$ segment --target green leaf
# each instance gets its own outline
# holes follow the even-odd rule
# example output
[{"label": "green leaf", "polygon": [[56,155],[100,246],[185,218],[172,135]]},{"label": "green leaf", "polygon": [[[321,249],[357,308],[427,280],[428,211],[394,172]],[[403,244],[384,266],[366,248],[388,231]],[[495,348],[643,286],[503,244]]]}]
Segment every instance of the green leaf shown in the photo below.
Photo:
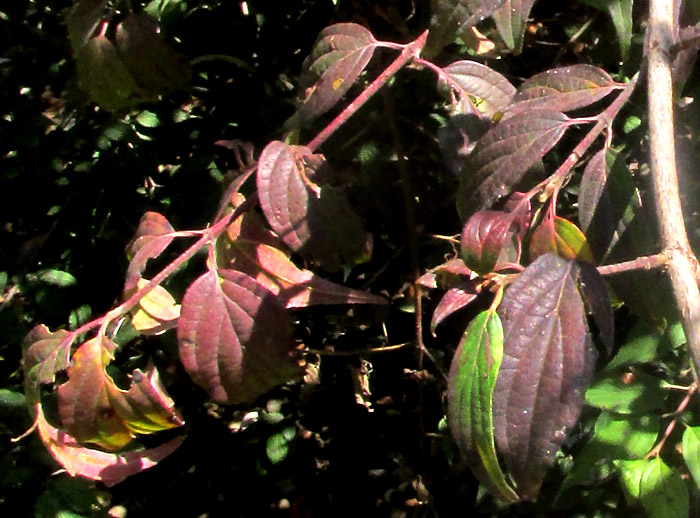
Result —
[{"label": "green leaf", "polygon": [[269,459],[273,464],[277,464],[281,462],[286,458],[289,451],[289,444],[294,438],[296,432],[295,427],[291,426],[285,428],[281,431],[270,436],[267,441],[266,446],[266,452]]},{"label": "green leaf", "polygon": [[623,487],[627,501],[631,505],[640,498],[640,486],[642,477],[649,462],[649,459],[638,459],[640,460],[620,461],[616,461],[615,464],[620,471],[620,481]]},{"label": "green leaf", "polygon": [[665,464],[661,458],[657,457],[649,461],[642,475],[640,486],[640,498],[642,505],[650,518],[674,518],[689,516],[689,500],[687,487],[679,473]]},{"label": "green leaf", "polygon": [[627,57],[631,45],[633,22],[632,18],[633,0],[582,0],[587,4],[609,14],[615,27],[620,48],[623,59]]},{"label": "green leaf", "polygon": [[586,404],[609,411],[626,414],[637,413],[643,413],[663,408],[666,393],[661,387],[662,382],[659,378],[642,373],[636,373],[631,381],[626,383],[622,375],[618,373],[613,373],[602,376],[586,391]]},{"label": "green leaf", "polygon": [[518,497],[507,481],[499,465],[495,450],[492,416],[492,396],[503,354],[503,331],[499,316],[493,311],[483,311],[471,322],[464,335],[451,365],[448,383],[448,419],[451,431],[456,441],[465,454],[470,467],[478,479],[496,496],[508,502],[518,502]]},{"label": "green leaf", "polygon": [[48,269],[39,273],[38,276],[39,280],[45,283],[63,288],[72,286],[77,284],[77,280],[74,276],[67,272],[55,269]]},{"label": "green leaf", "polygon": [[682,438],[682,452],[684,460],[697,486],[700,487],[700,427],[687,427]]},{"label": "green leaf", "polygon": [[681,323],[675,323],[668,326],[664,334],[643,320],[639,320],[631,329],[623,344],[617,353],[606,366],[604,370],[609,372],[632,365],[658,362],[666,354],[670,352],[672,348],[685,341]]},{"label": "green leaf", "polygon": [[500,34],[509,49],[510,49],[516,54],[521,54],[527,22],[530,11],[534,3],[534,0],[506,0],[505,4],[497,11],[492,15]]}]

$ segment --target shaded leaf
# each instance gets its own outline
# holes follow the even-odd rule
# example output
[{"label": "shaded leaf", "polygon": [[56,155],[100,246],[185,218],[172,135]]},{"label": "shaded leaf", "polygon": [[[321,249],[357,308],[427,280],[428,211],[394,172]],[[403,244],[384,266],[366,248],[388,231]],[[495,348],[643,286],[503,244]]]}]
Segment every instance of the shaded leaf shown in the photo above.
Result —
[{"label": "shaded leaf", "polygon": [[583,0],[583,2],[609,14],[611,18],[617,34],[617,38],[623,60],[627,57],[631,45],[633,25],[632,11],[634,0]]},{"label": "shaded leaf", "polygon": [[679,473],[670,467],[658,456],[649,461],[643,472],[640,484],[640,502],[650,518],[675,518],[689,515],[689,499],[687,486]]},{"label": "shaded leaf", "polygon": [[171,233],[175,231],[167,219],[157,212],[147,212],[142,217],[134,237],[127,248],[127,255],[131,258],[127,271],[124,292],[125,297],[136,288],[148,261],[161,255],[174,239]]},{"label": "shaded leaf", "polygon": [[534,0],[506,0],[503,6],[492,15],[500,34],[509,49],[511,49],[516,55],[521,53],[522,49],[527,22]]},{"label": "shaded leaf", "polygon": [[631,380],[627,381],[621,373],[610,373],[602,376],[591,385],[586,392],[585,398],[586,404],[609,411],[624,414],[635,414],[646,413],[663,408],[667,393],[663,389],[659,378],[640,372],[636,372]]},{"label": "shaded leaf", "polygon": [[553,215],[550,209],[543,221],[537,227],[530,238],[529,251],[531,261],[547,253],[552,253],[565,259],[580,260],[593,265],[595,261],[584,234],[575,224],[563,218]]},{"label": "shaded leaf", "polygon": [[371,33],[360,25],[353,23],[339,23],[326,28],[319,35],[312,52],[303,63],[300,84],[304,97],[303,103],[293,117],[287,122],[287,126],[301,126],[329,110],[340,100],[358,78],[369,62],[378,43]]},{"label": "shaded leaf", "polygon": [[492,126],[492,121],[473,114],[457,114],[450,117],[446,124],[438,129],[438,135],[440,150],[445,164],[452,174],[456,176],[461,172],[468,157],[472,152],[477,142]]},{"label": "shaded leaf", "polygon": [[638,320],[629,332],[620,348],[610,362],[606,365],[604,370],[609,372],[618,369],[645,363],[653,364],[659,362],[673,349],[678,339],[677,334],[683,335],[680,342],[685,343],[681,322],[677,322],[668,326],[664,333],[642,320]]},{"label": "shaded leaf", "polygon": [[472,215],[463,228],[461,240],[461,255],[464,262],[470,269],[480,274],[490,273],[499,263],[513,263],[518,262],[520,251],[518,233],[521,227],[520,222],[521,216],[515,213],[509,213],[494,211],[479,211]]},{"label": "shaded leaf", "polygon": [[41,384],[49,384],[54,382],[56,373],[65,370],[68,366],[70,358],[70,348],[75,338],[73,334],[61,329],[52,333],[47,327],[42,324],[35,327],[25,338],[22,343],[23,353],[22,360],[24,375],[25,392],[30,409],[39,401]]},{"label": "shaded leaf", "polygon": [[650,461],[647,459],[637,459],[639,460],[615,461],[615,464],[620,471],[620,481],[625,491],[626,499],[629,505],[633,505],[638,502],[640,495],[640,487],[643,474]]},{"label": "shaded leaf", "polygon": [[462,33],[491,15],[504,4],[506,0],[431,0],[431,8],[432,14],[430,22],[429,33],[423,55],[429,58],[436,55],[447,45],[451,43]]},{"label": "shaded leaf", "polygon": [[605,71],[597,67],[586,64],[579,64],[571,66],[551,69],[533,76],[522,83],[513,97],[509,111],[514,112],[528,111],[534,108],[546,108],[565,112],[575,110],[590,105],[603,98],[619,87]]},{"label": "shaded leaf", "polygon": [[129,477],[152,467],[176,450],[184,442],[184,437],[177,437],[161,445],[154,448],[120,454],[114,454],[83,447],[70,435],[50,425],[46,420],[40,405],[36,405],[37,426],[42,440],[53,456],[71,476],[79,476],[102,482],[109,488]]},{"label": "shaded leaf", "polygon": [[370,293],[351,289],[324,279],[310,271],[299,269],[284,252],[268,245],[239,239],[231,243],[234,258],[229,267],[249,275],[278,296],[280,301],[287,309],[306,307],[313,305],[344,304],[388,304],[386,299]]},{"label": "shaded leaf", "polygon": [[272,228],[287,246],[306,258],[318,261],[326,270],[337,270],[344,263],[364,260],[369,254],[371,246],[370,236],[366,234],[362,222],[350,205],[342,189],[314,184],[310,179],[323,164],[321,155],[312,155],[308,148],[290,145],[277,141],[267,145],[260,156],[257,173],[257,185],[261,208]]},{"label": "shaded leaf", "polygon": [[504,326],[504,355],[493,398],[494,429],[497,443],[516,485],[518,493],[523,499],[535,499],[547,469],[579,416],[584,400],[584,393],[592,375],[596,356],[587,328],[583,302],[577,288],[574,263],[549,254],[539,258],[526,269],[509,288],[499,309]]},{"label": "shaded leaf", "polygon": [[99,26],[103,19],[105,7],[107,6],[109,0],[80,0],[75,3],[66,16],[66,24],[68,35],[73,50],[74,56],[84,46]]},{"label": "shaded leaf", "polygon": [[516,92],[515,88],[504,76],[487,66],[475,61],[465,60],[452,63],[443,69],[460,87],[462,96],[471,96],[479,99],[478,109],[490,118],[499,112],[504,112],[511,102]]},{"label": "shaded leaf", "polygon": [[492,396],[503,354],[503,331],[498,314],[485,310],[475,317],[468,327],[456,352],[451,365],[448,381],[448,420],[453,437],[466,456],[470,466],[476,477],[496,496],[509,502],[516,502],[519,498],[508,483],[498,463],[494,443],[492,416]]},{"label": "shaded leaf", "polygon": [[184,296],[178,328],[179,353],[183,364],[194,381],[205,389],[216,402],[233,404],[249,402],[278,384],[284,383],[298,373],[299,368],[293,355],[294,345],[291,334],[291,320],[275,295],[249,276],[233,270],[219,270],[206,272],[190,286]]},{"label": "shaded leaf", "polygon": [[682,440],[682,453],[685,463],[693,478],[697,487],[700,487],[700,427],[687,427],[684,432]]},{"label": "shaded leaf", "polygon": [[562,137],[568,125],[569,118],[561,112],[545,109],[535,109],[525,113],[519,113],[502,121],[484,135],[477,143],[459,177],[460,182],[457,203],[460,215],[463,220],[475,211],[488,208],[500,198],[511,193],[513,189],[522,179],[527,171],[535,165]]},{"label": "shaded leaf", "polygon": [[433,312],[430,327],[431,332],[435,337],[435,329],[443,320],[455,312],[465,307],[473,301],[477,296],[476,288],[473,282],[463,281],[460,286],[451,288],[445,293]]}]

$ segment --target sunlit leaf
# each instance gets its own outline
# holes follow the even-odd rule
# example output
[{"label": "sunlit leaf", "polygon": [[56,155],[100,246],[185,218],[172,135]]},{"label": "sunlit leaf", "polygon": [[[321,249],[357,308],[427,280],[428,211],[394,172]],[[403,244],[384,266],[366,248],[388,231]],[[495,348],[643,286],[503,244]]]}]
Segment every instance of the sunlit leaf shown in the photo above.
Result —
[{"label": "sunlit leaf", "polygon": [[173,239],[170,234],[175,230],[163,215],[155,212],[147,212],[142,217],[134,237],[127,248],[127,254],[130,258],[130,263],[127,272],[124,293],[127,294],[136,288],[148,261],[157,257],[169,246]]},{"label": "sunlit leaf", "polygon": [[578,109],[590,105],[603,98],[619,87],[606,71],[592,65],[578,64],[571,66],[551,69],[531,77],[522,83],[514,95],[509,111],[516,112],[527,111],[534,108],[542,108],[555,109],[564,112]]},{"label": "sunlit leaf", "polygon": [[682,454],[687,467],[690,472],[697,487],[700,487],[700,427],[687,427],[684,432],[682,440]]},{"label": "sunlit leaf", "polygon": [[215,401],[222,403],[242,403],[251,401],[276,385],[286,382],[298,373],[299,369],[293,354],[294,344],[291,334],[291,323],[289,317],[275,295],[249,276],[233,270],[219,270],[206,272],[190,286],[184,296],[178,327],[178,336],[180,356],[185,368],[195,382],[206,390]]},{"label": "sunlit leaf", "polygon": [[477,295],[474,283],[467,281],[462,281],[459,286],[450,288],[443,296],[433,312],[430,327],[431,333],[435,336],[435,329],[443,320],[455,312],[465,307],[475,300]]},{"label": "sunlit leaf", "polygon": [[509,194],[523,178],[526,172],[536,164],[562,137],[568,125],[569,118],[561,112],[545,109],[535,109],[525,113],[519,113],[502,121],[484,135],[477,143],[459,177],[460,183],[457,204],[460,215],[464,220],[475,211],[488,208],[500,198]]},{"label": "sunlit leaf", "polygon": [[452,63],[443,69],[462,89],[461,94],[474,97],[479,99],[479,110],[489,117],[493,117],[496,113],[505,111],[510,104],[516,92],[515,88],[503,75],[484,65],[475,61],[464,60]]},{"label": "sunlit leaf", "polygon": [[527,22],[534,0],[506,0],[503,6],[492,15],[500,34],[509,49],[511,49],[515,54],[519,54],[522,50],[523,43]]},{"label": "sunlit leaf", "polygon": [[431,16],[428,39],[423,54],[429,58],[437,54],[447,45],[451,43],[462,33],[491,15],[504,4],[506,0],[431,0]]},{"label": "sunlit leaf", "polygon": [[370,238],[365,232],[363,224],[350,205],[343,191],[336,187],[315,185],[311,178],[325,164],[321,156],[311,154],[307,148],[276,141],[267,145],[260,156],[257,173],[258,194],[261,207],[270,225],[285,244],[305,258],[317,261],[327,270],[337,270],[343,263],[361,261],[368,257],[371,246]]},{"label": "sunlit leaf", "polygon": [[578,260],[593,264],[595,261],[584,234],[575,224],[563,218],[557,216],[553,216],[549,210],[546,216],[537,227],[531,236],[529,250],[531,260],[547,253],[552,253],[565,259]]},{"label": "sunlit leaf", "polygon": [[640,495],[640,488],[642,477],[646,469],[650,462],[648,459],[637,459],[639,460],[615,461],[615,464],[620,471],[620,481],[625,491],[626,498],[629,504],[633,505],[638,502]]},{"label": "sunlit leaf", "polygon": [[637,414],[644,413],[663,408],[666,393],[661,386],[661,379],[638,371],[630,382],[620,373],[610,373],[595,381],[586,392],[586,404],[613,412],[626,414],[633,413]]},{"label": "sunlit leaf", "polygon": [[38,325],[26,336],[22,344],[23,352],[23,362],[25,392],[31,409],[39,400],[41,385],[53,383],[56,373],[65,370],[68,366],[70,358],[70,349],[75,336],[64,330],[58,330],[52,333],[45,325]]},{"label": "sunlit leaf", "polygon": [[329,110],[340,100],[360,75],[369,62],[378,43],[370,32],[360,25],[353,23],[339,23],[326,28],[319,35],[313,50],[303,63],[300,81],[304,99],[302,104],[293,118],[288,121],[287,126],[301,126]]},{"label": "sunlit leaf", "polygon": [[673,518],[689,516],[689,502],[688,489],[680,474],[674,469],[668,466],[659,456],[650,460],[643,473],[640,484],[640,501],[649,518]]},{"label": "sunlit leaf", "polygon": [[[180,311],[180,307],[170,293],[163,287],[158,285],[139,301],[140,307],[150,316],[160,321],[170,321],[175,320],[179,317]],[[136,287],[140,289],[148,285],[149,281],[145,279],[140,279]]]},{"label": "sunlit leaf", "polygon": [[154,466],[177,449],[184,442],[184,437],[177,437],[159,446],[149,449],[119,454],[109,453],[83,447],[70,435],[50,425],[46,420],[40,405],[36,405],[37,426],[42,440],[53,456],[71,476],[79,476],[103,482],[108,488],[135,474],[139,473]]},{"label": "sunlit leaf", "polygon": [[516,502],[519,498],[508,483],[498,463],[494,443],[492,416],[492,396],[503,354],[503,332],[500,320],[496,312],[486,311],[481,313],[471,322],[464,335],[451,365],[448,383],[448,420],[452,434],[465,455],[474,474],[494,495],[508,502]]},{"label": "sunlit leaf", "polygon": [[569,432],[578,419],[584,400],[584,393],[592,375],[596,356],[587,327],[584,305],[577,287],[576,274],[576,263],[548,254],[539,258],[526,269],[508,289],[499,308],[504,328],[504,355],[493,398],[494,429],[497,443],[516,485],[518,493],[523,499],[535,499],[544,476]]}]

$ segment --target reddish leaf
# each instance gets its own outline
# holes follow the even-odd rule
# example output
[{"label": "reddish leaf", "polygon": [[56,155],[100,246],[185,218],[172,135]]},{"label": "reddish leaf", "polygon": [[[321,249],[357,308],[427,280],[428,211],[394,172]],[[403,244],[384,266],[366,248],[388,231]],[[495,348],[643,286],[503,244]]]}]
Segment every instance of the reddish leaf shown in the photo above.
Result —
[{"label": "reddish leaf", "polygon": [[457,203],[460,214],[463,220],[477,210],[488,208],[500,198],[510,193],[529,169],[533,167],[562,137],[568,125],[569,118],[561,112],[545,109],[534,109],[526,113],[519,113],[502,121],[484,135],[477,143],[460,176],[460,184]]},{"label": "reddish leaf", "polygon": [[313,305],[342,304],[387,304],[387,299],[369,293],[351,289],[324,279],[307,270],[301,270],[280,250],[265,244],[239,239],[231,244],[235,259],[230,263],[230,267],[256,278],[258,282],[277,295],[287,309],[306,307]]},{"label": "reddish leaf", "polygon": [[520,86],[513,98],[513,104],[508,110],[512,112],[525,112],[535,108],[545,108],[567,112],[588,106],[605,97],[613,91],[620,88],[605,71],[595,66],[584,64],[577,65],[547,70],[528,79]]},{"label": "reddish leaf", "polygon": [[506,0],[431,0],[432,11],[428,39],[423,54],[427,57],[431,57],[437,54],[447,45],[453,42],[459,34],[480,22],[492,14],[504,4]]},{"label": "reddish leaf", "polygon": [[563,218],[551,215],[553,211],[549,210],[546,217],[537,227],[530,238],[529,251],[531,261],[544,254],[552,253],[566,259],[583,261],[592,264],[596,263],[584,234],[575,224]]},{"label": "reddish leaf", "polygon": [[465,307],[473,301],[478,296],[474,283],[465,281],[458,287],[453,287],[446,292],[434,310],[430,326],[431,332],[435,337],[435,329],[443,320],[455,312]]},{"label": "reddish leaf", "polygon": [[480,274],[492,272],[499,262],[517,262],[519,258],[520,248],[518,233],[520,226],[518,214],[493,211],[479,211],[470,217],[463,229],[461,241],[461,255],[467,267]]},{"label": "reddish leaf", "polygon": [[184,442],[184,437],[177,437],[155,448],[125,453],[119,455],[86,448],[77,443],[75,439],[66,433],[50,425],[45,419],[41,406],[37,404],[36,409],[37,415],[37,427],[42,440],[53,456],[71,476],[79,476],[103,482],[108,488],[135,474],[139,473],[154,466],[177,449]]},{"label": "reddish leaf", "polygon": [[368,64],[378,43],[370,32],[360,25],[353,23],[339,23],[326,28],[319,35],[313,50],[303,63],[303,70],[300,80],[300,85],[304,94],[304,102],[293,117],[286,126],[301,126],[329,110],[339,101],[357,79]]},{"label": "reddish leaf", "polygon": [[359,218],[347,201],[343,191],[337,188],[312,184],[310,179],[323,163],[321,155],[312,155],[307,147],[291,146],[278,141],[269,144],[263,151],[258,163],[257,182],[260,205],[270,225],[287,246],[306,258],[317,261],[327,270],[337,270],[343,263],[361,261],[369,255],[370,241]]},{"label": "reddish leaf", "polygon": [[183,299],[178,331],[180,357],[186,369],[195,382],[207,390],[216,402],[233,404],[249,402],[273,387],[292,378],[300,370],[293,355],[294,345],[291,334],[291,322],[283,307],[274,295],[251,277],[233,270],[218,270],[203,274],[189,287]]},{"label": "reddish leaf", "polygon": [[522,50],[523,43],[527,22],[534,0],[506,0],[505,4],[497,11],[492,15],[501,36],[507,45],[515,54],[519,54]]},{"label": "reddish leaf", "polygon": [[596,356],[587,328],[583,302],[577,288],[577,268],[575,263],[549,254],[539,258],[522,273],[508,290],[499,309],[504,329],[504,355],[493,398],[495,436],[500,451],[516,484],[518,494],[524,499],[535,499],[547,470],[579,415],[583,404],[585,391],[592,375]]},{"label": "reddish leaf", "polygon": [[67,368],[70,358],[70,347],[76,336],[62,329],[52,333],[45,325],[38,325],[26,336],[23,342],[23,357],[22,361],[25,381],[25,392],[31,409],[39,400],[41,384],[54,383],[56,373]]},{"label": "reddish leaf", "polygon": [[472,96],[481,100],[477,108],[488,117],[493,117],[496,113],[505,111],[517,91],[506,78],[494,70],[480,63],[473,61],[464,60],[455,62],[444,68],[444,72],[448,74],[462,89],[462,96]]},{"label": "reddish leaf", "polygon": [[156,212],[146,212],[142,217],[134,237],[127,248],[127,254],[131,259],[127,271],[124,294],[128,294],[135,289],[148,261],[159,256],[169,245],[173,239],[172,234],[175,230],[164,216]]}]

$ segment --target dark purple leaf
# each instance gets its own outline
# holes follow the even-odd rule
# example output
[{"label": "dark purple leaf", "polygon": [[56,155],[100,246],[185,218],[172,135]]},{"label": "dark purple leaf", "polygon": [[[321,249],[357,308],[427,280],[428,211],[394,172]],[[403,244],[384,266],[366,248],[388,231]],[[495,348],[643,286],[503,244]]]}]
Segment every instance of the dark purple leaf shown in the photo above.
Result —
[{"label": "dark purple leaf", "polygon": [[445,125],[438,130],[439,145],[445,164],[450,171],[456,176],[461,172],[468,157],[473,150],[477,142],[492,126],[491,120],[472,114],[458,114],[451,117]]},{"label": "dark purple leaf", "polygon": [[449,289],[444,295],[434,310],[430,326],[431,332],[435,337],[435,328],[446,318],[455,312],[465,307],[473,301],[477,296],[477,294],[474,283],[469,281],[463,281],[460,286]]},{"label": "dark purple leaf", "polygon": [[179,351],[183,365],[194,381],[205,389],[216,402],[227,404],[248,403],[277,385],[286,382],[300,371],[294,353],[294,343],[291,333],[291,320],[275,295],[249,276],[233,270],[208,271],[198,278],[188,289],[183,299],[178,328]]},{"label": "dark purple leaf", "polygon": [[492,69],[480,63],[473,61],[464,60],[455,62],[444,68],[445,72],[460,86],[462,97],[469,96],[476,97],[481,101],[478,105],[478,110],[482,112],[488,117],[493,117],[496,113],[505,111],[516,92],[515,88],[504,76]]},{"label": "dark purple leaf", "polygon": [[609,296],[607,287],[602,277],[595,266],[584,262],[578,262],[575,269],[573,271],[576,277],[578,289],[596,325],[600,339],[608,354],[611,355],[614,339],[614,320]]},{"label": "dark purple leaf", "polygon": [[279,141],[270,143],[263,151],[258,162],[257,182],[260,205],[270,225],[287,246],[304,257],[318,262],[329,271],[337,270],[344,262],[356,262],[365,260],[371,247],[370,236],[365,232],[363,224],[348,202],[343,190],[334,187],[315,185],[311,179],[323,162],[321,155],[312,155],[308,148],[290,145]]},{"label": "dark purple leaf", "polygon": [[460,184],[457,203],[460,215],[463,220],[476,211],[488,208],[500,198],[511,193],[529,170],[559,141],[568,126],[569,118],[561,112],[545,109],[534,109],[526,113],[519,113],[502,121],[484,135],[477,143],[460,175]]},{"label": "dark purple leaf", "polygon": [[485,274],[493,271],[499,261],[510,263],[518,261],[520,248],[518,234],[520,227],[520,216],[516,213],[509,213],[494,211],[479,211],[472,215],[464,226],[461,239],[461,255],[467,267],[480,274]]},{"label": "dark purple leaf", "polygon": [[513,103],[508,110],[516,113],[530,110],[534,108],[546,108],[563,112],[575,110],[592,104],[606,96],[619,87],[605,71],[595,66],[583,64],[547,70],[524,81],[512,99]]},{"label": "dark purple leaf", "polygon": [[301,126],[329,110],[339,101],[357,79],[370,61],[378,42],[369,31],[360,25],[353,23],[339,23],[326,28],[319,35],[313,50],[303,63],[303,69],[300,81],[304,99],[298,111],[286,125],[290,126]]},{"label": "dark purple leaf", "polygon": [[505,4],[497,11],[492,15],[498,31],[508,47],[516,54],[521,54],[527,22],[534,0],[506,0]]},{"label": "dark purple leaf", "polygon": [[424,56],[429,58],[436,55],[447,45],[453,42],[459,34],[480,22],[492,14],[504,4],[506,0],[431,0],[432,15],[430,23],[428,39],[423,52]]},{"label": "dark purple leaf", "polygon": [[30,408],[33,408],[34,404],[39,403],[41,384],[49,384],[54,382],[56,373],[65,370],[69,365],[71,345],[76,337],[72,334],[62,329],[52,333],[45,325],[38,325],[26,336],[22,344],[23,352],[23,357],[22,361],[24,374],[25,391]]},{"label": "dark purple leaf", "polygon": [[577,264],[549,254],[539,258],[526,269],[508,289],[499,310],[504,327],[504,355],[493,396],[493,410],[495,435],[499,449],[516,484],[518,494],[524,499],[535,499],[547,470],[570,430],[576,422],[583,404],[585,391],[592,376],[596,355],[587,327],[583,302],[577,287]]}]

